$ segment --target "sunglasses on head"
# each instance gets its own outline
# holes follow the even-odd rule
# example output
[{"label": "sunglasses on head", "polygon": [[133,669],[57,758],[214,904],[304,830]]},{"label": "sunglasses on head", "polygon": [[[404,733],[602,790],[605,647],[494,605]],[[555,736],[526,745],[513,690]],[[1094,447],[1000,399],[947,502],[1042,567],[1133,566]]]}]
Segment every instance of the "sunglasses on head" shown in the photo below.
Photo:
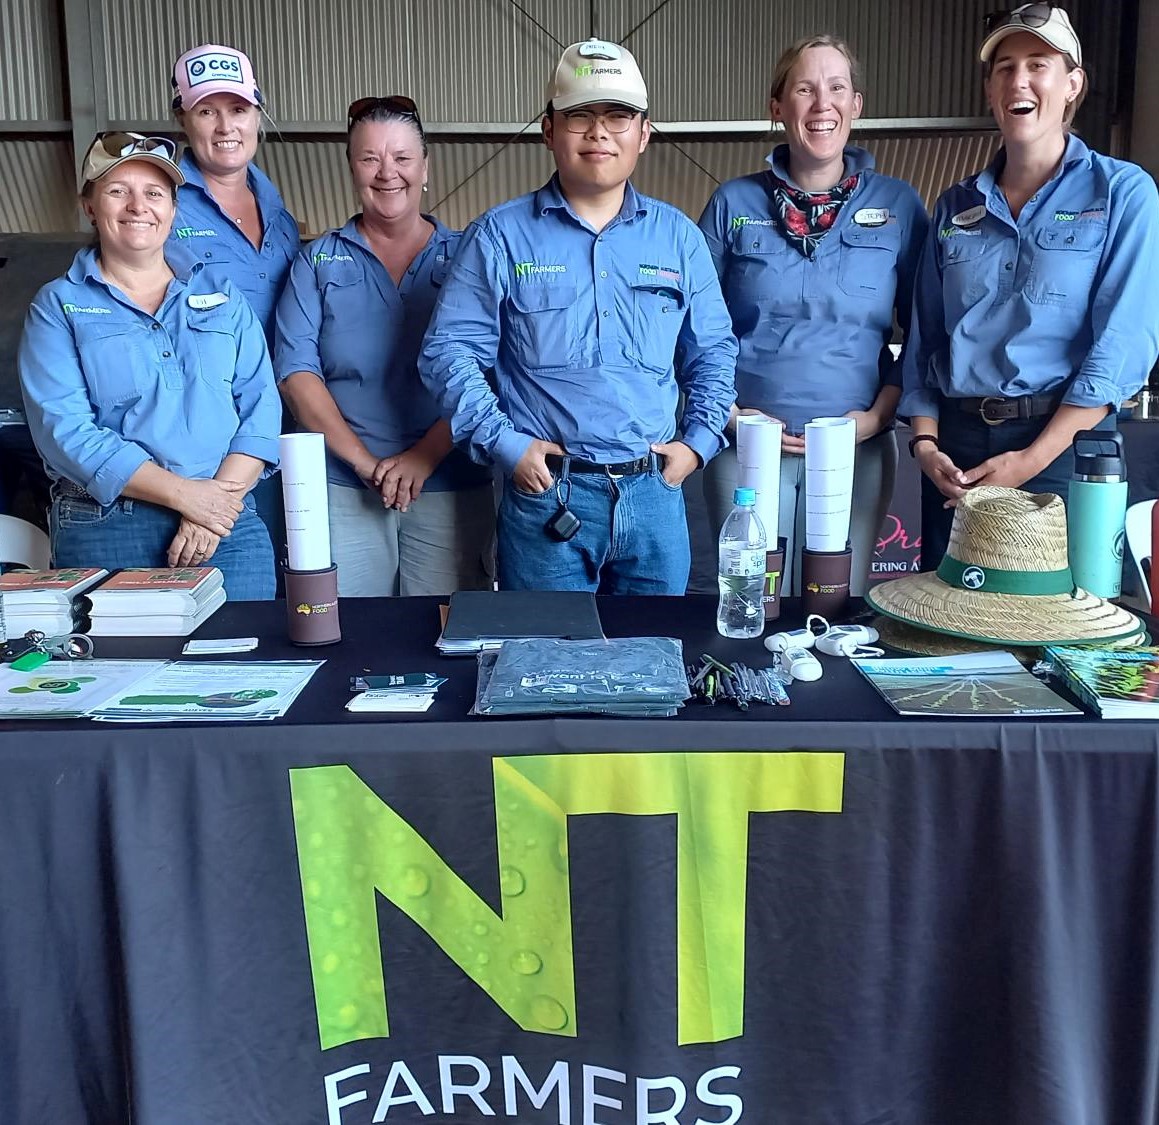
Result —
[{"label": "sunglasses on head", "polygon": [[1037,28],[1044,26],[1050,20],[1051,15],[1057,4],[1050,2],[1028,4],[1019,10],[1003,10],[990,13],[983,17],[984,34],[988,35],[999,28],[1010,25]]},{"label": "sunglasses on head", "polygon": [[168,138],[155,136],[141,136],[122,131],[109,131],[98,133],[95,140],[109,157],[118,158],[134,155],[158,153],[171,161],[175,160],[177,149],[176,143]]},{"label": "sunglasses on head", "polygon": [[355,100],[348,108],[347,119],[347,132],[359,121],[380,109],[384,111],[413,119],[421,132],[422,127],[417,105],[411,98],[403,95],[393,95],[385,97],[366,97]]}]

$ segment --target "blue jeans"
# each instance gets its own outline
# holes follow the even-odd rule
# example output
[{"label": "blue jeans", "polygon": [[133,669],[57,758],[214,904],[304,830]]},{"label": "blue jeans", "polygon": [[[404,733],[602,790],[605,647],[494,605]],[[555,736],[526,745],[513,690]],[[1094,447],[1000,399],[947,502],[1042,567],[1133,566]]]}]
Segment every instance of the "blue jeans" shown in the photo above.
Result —
[{"label": "blue jeans", "polygon": [[[50,533],[54,566],[100,566],[110,570],[128,567],[167,567],[167,551],[180,523],[180,516],[172,510],[142,501],[123,498],[104,506],[90,498],[54,494],[50,515]],[[228,537],[222,538],[212,558],[205,565],[221,569],[228,600],[269,600],[274,597],[275,581],[273,553],[269,535],[255,509],[252,498],[247,494],[244,508]]]},{"label": "blue jeans", "polygon": [[[963,412],[943,400],[939,413],[939,446],[961,470],[968,470],[1001,453],[1024,449],[1034,441],[1050,421],[1052,414],[1026,419],[1011,419],[999,425],[988,424],[981,417]],[[936,570],[947,550],[955,509],[943,507],[946,499],[927,477],[922,473],[921,488],[921,571]],[[1069,447],[1040,473],[1020,486],[1025,491],[1033,493],[1056,493],[1066,503],[1074,465],[1073,447]],[[1117,416],[1112,412],[1094,428],[1101,430],[1117,430]]]},{"label": "blue jeans", "polygon": [[518,489],[509,478],[505,482],[498,515],[498,574],[500,589],[584,590],[617,594],[683,595],[690,571],[690,548],[682,490],[666,484],[654,459],[649,472],[616,478],[596,473],[571,473],[566,481],[572,486],[568,507],[582,523],[575,537],[563,543],[551,537],[544,526],[559,509],[558,482],[545,492],[531,495]]}]

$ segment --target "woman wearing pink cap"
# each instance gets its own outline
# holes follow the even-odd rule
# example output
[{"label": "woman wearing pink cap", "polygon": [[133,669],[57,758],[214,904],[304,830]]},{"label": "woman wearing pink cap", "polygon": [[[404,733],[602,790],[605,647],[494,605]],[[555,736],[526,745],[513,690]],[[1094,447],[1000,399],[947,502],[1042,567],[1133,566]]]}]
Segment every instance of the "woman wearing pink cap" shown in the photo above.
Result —
[{"label": "woman wearing pink cap", "polygon": [[[178,190],[178,206],[167,251],[188,266],[200,261],[208,278],[231,282],[246,297],[262,327],[272,352],[276,305],[301,242],[298,226],[271,180],[252,163],[257,150],[264,99],[256,81],[250,59],[238,48],[206,43],[182,54],[173,65],[173,111],[189,142],[180,162],[186,183]],[[258,511],[279,550],[285,534],[280,479],[273,475],[260,483],[254,493]]]},{"label": "woman wearing pink cap", "polygon": [[272,344],[274,310],[300,242],[298,226],[271,180],[252,164],[257,148],[264,99],[255,78],[251,62],[244,53],[230,46],[203,44],[182,54],[173,66],[173,111],[189,142],[180,162],[186,183],[178,192],[178,209],[170,239],[170,248],[203,264],[209,275],[228,278],[247,298]]}]

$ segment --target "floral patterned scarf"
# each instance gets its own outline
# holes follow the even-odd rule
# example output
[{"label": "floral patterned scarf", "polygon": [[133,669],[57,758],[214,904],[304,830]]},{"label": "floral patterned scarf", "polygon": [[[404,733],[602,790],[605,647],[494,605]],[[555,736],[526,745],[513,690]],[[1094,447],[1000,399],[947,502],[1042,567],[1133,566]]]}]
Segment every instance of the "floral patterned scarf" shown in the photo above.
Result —
[{"label": "floral patterned scarf", "polygon": [[804,191],[789,184],[770,172],[779,225],[787,240],[807,258],[812,259],[821,240],[833,225],[841,208],[859,184],[859,172],[851,175],[829,190],[817,193]]}]

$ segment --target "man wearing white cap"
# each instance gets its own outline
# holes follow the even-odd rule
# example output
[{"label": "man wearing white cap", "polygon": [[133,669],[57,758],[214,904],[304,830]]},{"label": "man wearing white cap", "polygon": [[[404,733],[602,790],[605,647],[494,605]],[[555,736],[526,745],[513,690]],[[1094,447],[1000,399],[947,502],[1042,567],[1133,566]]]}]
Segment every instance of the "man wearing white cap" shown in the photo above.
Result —
[{"label": "man wearing white cap", "polygon": [[557,174],[539,190],[488,211],[468,228],[434,315],[419,363],[420,373],[474,459],[498,463],[506,477],[499,514],[498,567],[501,587],[683,594],[689,572],[689,549],[681,482],[718,452],[734,391],[736,345],[713,265],[701,232],[681,211],[637,193],[628,180],[650,138],[647,91],[636,62],[626,48],[593,39],[567,48],[549,86],[542,135],[556,162]]}]

